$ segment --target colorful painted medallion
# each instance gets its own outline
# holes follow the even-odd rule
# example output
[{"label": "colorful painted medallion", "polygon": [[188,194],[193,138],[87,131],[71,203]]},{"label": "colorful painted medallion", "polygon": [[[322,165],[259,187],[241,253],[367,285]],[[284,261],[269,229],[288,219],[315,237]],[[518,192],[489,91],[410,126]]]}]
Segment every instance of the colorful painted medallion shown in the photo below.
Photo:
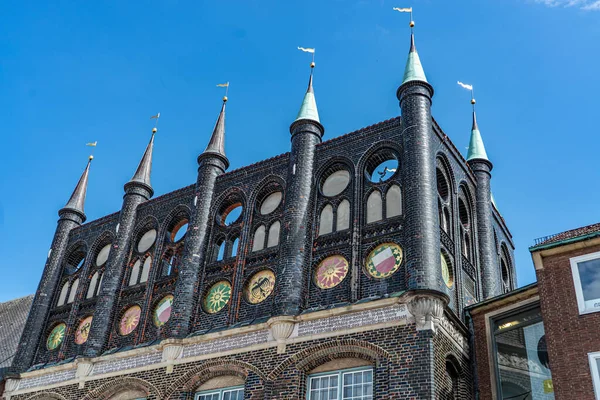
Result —
[{"label": "colorful painted medallion", "polygon": [[275,283],[275,278],[274,273],[270,270],[264,270],[257,273],[251,277],[245,289],[245,293],[247,301],[253,304],[258,304],[265,300],[273,291]]},{"label": "colorful painted medallion", "polygon": [[343,256],[337,255],[327,257],[327,258],[320,262],[316,270],[315,277],[315,284],[322,289],[329,289],[334,287],[341,283],[345,278],[348,272],[349,265],[347,260]]},{"label": "colorful painted medallion", "polygon": [[453,278],[451,270],[446,258],[443,253],[442,255],[441,253],[441,267],[442,277],[444,281],[444,282],[448,288],[451,288],[453,284]]},{"label": "colorful painted medallion", "polygon": [[224,308],[230,300],[231,296],[231,286],[229,282],[225,281],[220,281],[211,286],[204,299],[204,307],[207,312],[213,314],[218,312]]},{"label": "colorful painted medallion", "polygon": [[378,246],[371,252],[367,258],[366,267],[368,274],[375,278],[387,278],[396,272],[402,263],[403,257],[403,252],[401,247],[394,243],[385,243]]},{"label": "colorful painted medallion", "polygon": [[79,345],[83,344],[87,341],[92,321],[93,317],[92,316],[88,316],[82,320],[81,321],[75,333],[75,343]]},{"label": "colorful painted medallion", "polygon": [[129,308],[122,316],[119,325],[119,331],[121,335],[127,335],[134,331],[138,325],[140,320],[141,308],[136,305]]},{"label": "colorful painted medallion", "polygon": [[169,319],[171,315],[173,300],[173,295],[168,295],[161,299],[155,308],[153,314],[153,321],[156,327],[160,327],[164,325]]},{"label": "colorful painted medallion", "polygon": [[60,323],[54,327],[48,336],[47,341],[47,346],[48,350],[54,350],[58,348],[63,341],[65,335],[66,327],[65,323]]}]

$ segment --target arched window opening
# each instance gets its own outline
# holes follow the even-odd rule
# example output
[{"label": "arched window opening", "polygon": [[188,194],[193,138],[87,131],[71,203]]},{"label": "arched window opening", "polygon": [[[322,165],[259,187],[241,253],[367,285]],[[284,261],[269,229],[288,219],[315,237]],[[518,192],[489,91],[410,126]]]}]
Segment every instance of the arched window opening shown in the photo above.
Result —
[{"label": "arched window opening", "polygon": [[440,197],[444,202],[448,202],[449,192],[449,187],[448,182],[445,176],[445,175],[440,168],[437,168],[436,170],[437,186],[437,190]]},{"label": "arched window opening", "polygon": [[503,288],[503,292],[506,293],[511,290],[511,268],[510,257],[508,251],[503,243],[501,247],[501,256],[500,260],[501,274]]},{"label": "arched window opening", "polygon": [[349,229],[350,225],[350,205],[349,201],[344,199],[337,207],[337,213],[336,230],[339,231]]},{"label": "arched window opening", "polygon": [[459,199],[459,218],[462,225],[467,229],[469,229],[469,224],[470,220],[468,210],[463,200],[464,199]]},{"label": "arched window opening", "polygon": [[471,243],[469,234],[465,232],[464,234],[463,245],[463,255],[470,259],[471,255]]},{"label": "arched window opening", "polygon": [[451,233],[451,229],[450,214],[448,208],[449,207],[444,207],[443,210],[443,219],[445,228],[444,229],[444,233],[445,231],[448,235],[449,234]]},{"label": "arched window opening", "polygon": [[381,193],[375,189],[369,196],[367,202],[367,223],[370,223],[382,220],[382,200]]},{"label": "arched window opening", "polygon": [[98,296],[100,292],[103,280],[104,275],[102,274],[100,274],[99,282],[98,283],[96,287],[95,296]]},{"label": "arched window opening", "polygon": [[74,250],[70,252],[66,259],[66,265],[65,270],[67,274],[72,274],[81,269],[85,263],[87,251],[85,245],[81,245]]},{"label": "arched window opening", "polygon": [[446,359],[445,377],[445,381],[443,385],[443,389],[441,398],[444,400],[459,400],[459,371],[454,361],[449,358]]},{"label": "arched window opening", "polygon": [[440,223],[440,226],[443,231],[447,233],[447,220],[445,219],[444,212],[444,207],[441,202],[441,201],[438,200],[438,211]]},{"label": "arched window opening", "polygon": [[333,230],[333,208],[329,203],[322,209],[320,217],[319,232],[319,236],[331,233]]},{"label": "arched window opening", "polygon": [[395,151],[391,149],[382,149],[368,159],[365,166],[365,176],[369,182],[376,184],[384,182],[396,175],[399,167],[399,158]]},{"label": "arched window opening", "polygon": [[99,278],[99,273],[95,272],[92,277],[89,284],[88,290],[86,295],[86,299],[89,299],[95,296],[97,283]]},{"label": "arched window opening", "polygon": [[267,246],[268,248],[273,247],[278,245],[279,241],[280,226],[280,222],[276,221],[270,226],[268,236]]},{"label": "arched window opening", "polygon": [[144,262],[140,278],[140,283],[148,282],[147,281],[149,276],[150,268],[152,263],[152,259],[149,255]]},{"label": "arched window opening", "polygon": [[148,395],[145,391],[138,389],[127,389],[129,390],[122,391],[110,397],[109,400],[144,400],[146,399]]},{"label": "arched window opening", "polygon": [[238,252],[239,242],[239,238],[235,238],[232,243],[231,253],[231,257],[236,257]]},{"label": "arched window opening", "polygon": [[264,225],[260,225],[255,231],[254,236],[252,250],[253,252],[258,251],[264,249],[265,243],[266,229]]},{"label": "arched window opening", "polygon": [[67,295],[69,288],[69,283],[68,281],[63,284],[57,303],[57,306],[61,306],[64,305],[67,297]]},{"label": "arched window opening", "polygon": [[132,268],[130,277],[129,282],[129,286],[132,286],[138,283],[139,274],[141,265],[141,261],[139,259],[137,260],[136,260]]},{"label": "arched window opening", "polygon": [[67,304],[70,304],[74,302],[75,298],[78,288],[79,282],[79,278],[77,278],[73,283],[70,290],[68,299]]},{"label": "arched window opening", "polygon": [[225,253],[226,240],[222,239],[218,242],[217,241],[216,256],[216,261],[220,261],[224,259]]},{"label": "arched window opening", "polygon": [[390,218],[396,216],[402,215],[402,201],[401,190],[398,185],[391,185],[386,194],[386,218]]}]

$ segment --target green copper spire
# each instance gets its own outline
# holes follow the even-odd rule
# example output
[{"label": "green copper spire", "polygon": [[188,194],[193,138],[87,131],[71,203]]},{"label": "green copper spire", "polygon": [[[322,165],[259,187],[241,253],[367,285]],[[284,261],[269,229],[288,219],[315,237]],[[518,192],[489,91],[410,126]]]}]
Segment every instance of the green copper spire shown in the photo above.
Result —
[{"label": "green copper spire", "polygon": [[467,162],[475,159],[481,159],[489,161],[477,123],[475,111],[473,111],[473,123],[467,157]]},{"label": "green copper spire", "polygon": [[313,74],[314,62],[311,66],[311,72],[308,87],[301,106],[299,112],[295,121],[302,120],[310,120],[315,121],[320,123],[312,82],[313,80]]},{"label": "green copper spire", "polygon": [[410,49],[406,65],[402,83],[406,83],[410,81],[420,81],[427,82],[427,81],[420,59],[418,54],[416,50],[414,39],[414,35],[415,34],[411,33],[411,42]]}]

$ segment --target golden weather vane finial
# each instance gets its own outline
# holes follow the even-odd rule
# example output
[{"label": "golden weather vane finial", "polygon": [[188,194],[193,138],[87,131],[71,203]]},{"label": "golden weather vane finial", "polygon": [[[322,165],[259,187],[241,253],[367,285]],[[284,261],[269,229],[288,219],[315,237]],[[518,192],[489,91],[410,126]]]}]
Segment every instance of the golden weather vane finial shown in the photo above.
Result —
[{"label": "golden weather vane finial", "polygon": [[227,96],[228,94],[229,84],[229,80],[228,82],[215,85],[218,87],[225,87],[225,94],[223,98],[223,102],[227,102],[228,98]]},{"label": "golden weather vane finial", "polygon": [[300,50],[304,52],[311,53],[312,55],[312,61],[310,65],[312,70],[315,66],[315,48],[306,48],[298,46],[298,50]]},{"label": "golden weather vane finial", "polygon": [[152,132],[154,135],[157,131],[157,127],[158,121],[160,117],[160,112],[159,112],[155,115],[150,117],[150,119],[156,119],[155,123],[155,127],[152,130]]},{"label": "golden weather vane finial", "polygon": [[94,142],[86,143],[86,146],[92,147],[92,150],[90,155],[89,158],[90,161],[93,160],[93,151],[97,145],[97,141]]},{"label": "golden weather vane finial", "polygon": [[463,83],[459,81],[457,81],[458,85],[465,89],[469,90],[471,93],[471,103],[473,107],[473,110],[475,110],[475,106],[476,102],[474,96],[474,92],[473,87],[472,85]]},{"label": "golden weather vane finial", "polygon": [[412,31],[415,25],[413,18],[413,11],[412,7],[404,8],[394,7],[393,10],[396,11],[403,13],[410,13],[410,21],[409,25]]}]

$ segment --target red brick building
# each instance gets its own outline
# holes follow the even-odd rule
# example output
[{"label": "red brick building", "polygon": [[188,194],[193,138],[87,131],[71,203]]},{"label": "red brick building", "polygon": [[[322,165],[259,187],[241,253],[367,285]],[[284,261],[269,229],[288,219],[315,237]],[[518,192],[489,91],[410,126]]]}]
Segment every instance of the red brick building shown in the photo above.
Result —
[{"label": "red brick building", "polygon": [[475,389],[481,399],[509,399],[513,400],[562,399],[595,400],[600,399],[600,380],[598,371],[600,364],[600,336],[599,332],[600,312],[600,223],[539,239],[531,249],[538,282],[503,295],[471,306],[467,312],[474,338],[473,346],[474,352]]}]

